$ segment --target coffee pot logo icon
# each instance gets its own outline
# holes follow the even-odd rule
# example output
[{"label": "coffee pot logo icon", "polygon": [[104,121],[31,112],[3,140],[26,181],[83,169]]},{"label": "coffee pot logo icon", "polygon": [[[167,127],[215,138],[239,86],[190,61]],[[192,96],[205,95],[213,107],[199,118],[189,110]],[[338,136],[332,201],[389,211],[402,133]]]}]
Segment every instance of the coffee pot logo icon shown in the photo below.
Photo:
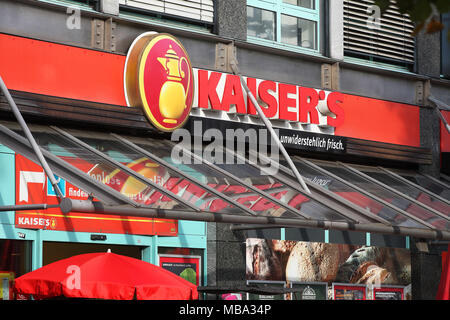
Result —
[{"label": "coffee pot logo icon", "polygon": [[188,119],[194,98],[194,79],[192,66],[188,54],[178,39],[168,34],[162,34],[154,32],[147,32],[136,38],[129,50],[125,64],[124,77],[125,96],[128,106],[142,108],[147,118],[152,125],[161,131],[170,132],[182,126]]},{"label": "coffee pot logo icon", "polygon": [[170,45],[164,57],[158,57],[157,59],[164,68],[167,73],[167,80],[162,87],[159,96],[159,106],[161,114],[164,117],[163,122],[168,123],[177,123],[179,118],[187,107],[186,102],[187,96],[183,85],[181,81],[187,76],[188,78],[188,83],[187,87],[189,87],[191,74],[186,75],[186,74],[182,69],[182,63],[186,63],[187,66],[189,61],[184,57],[179,57]]}]

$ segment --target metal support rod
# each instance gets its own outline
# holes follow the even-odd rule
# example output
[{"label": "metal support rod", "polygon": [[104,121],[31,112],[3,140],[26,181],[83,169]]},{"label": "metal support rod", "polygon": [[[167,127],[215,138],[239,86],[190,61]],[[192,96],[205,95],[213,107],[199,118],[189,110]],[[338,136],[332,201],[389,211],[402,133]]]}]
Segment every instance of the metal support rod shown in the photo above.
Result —
[{"label": "metal support rod", "polygon": [[[281,187],[261,190],[249,183],[221,168],[201,157],[184,148],[181,148],[185,154],[186,153],[195,160],[197,160],[223,175],[232,179],[236,181],[243,186],[250,190],[253,190],[255,194],[263,197],[268,199],[274,203],[286,209],[291,212],[293,212],[303,218],[309,219],[309,217],[304,214],[299,210],[286,204],[272,196],[273,193],[278,192],[287,191],[290,189],[285,186]],[[250,196],[250,192],[233,196],[229,196],[232,198],[237,196],[242,197]],[[234,152],[227,149],[226,151],[232,153]],[[172,147],[174,144],[172,141]]]},{"label": "metal support rod", "polygon": [[450,126],[441,112],[441,109],[448,111],[450,111],[450,106],[449,106],[442,102],[438,100],[431,96],[427,98],[429,100],[435,104],[435,111],[440,119],[443,123],[448,133],[450,133]]},{"label": "metal support rod", "polygon": [[357,174],[361,177],[376,184],[389,191],[411,202],[432,213],[437,216],[446,220],[450,218],[443,213],[425,204],[394,188],[385,184],[378,180],[347,164],[338,161],[337,163],[344,168],[348,169],[347,170]]},{"label": "metal support rod", "polygon": [[[134,208],[129,206],[105,206],[99,202],[93,202],[85,200],[73,200],[66,198],[61,202],[61,208],[63,212],[69,212],[71,211],[89,213],[100,213],[114,215],[123,215],[152,218],[190,220],[195,221],[213,222],[237,224],[253,224],[279,227],[312,228],[350,231],[355,231],[386,234],[391,234],[421,238],[445,240],[450,240],[450,232],[445,231],[393,226],[375,223],[361,224],[339,221],[313,220],[271,217],[269,216],[249,216],[225,214],[209,212],[193,212],[169,209]],[[240,229],[236,226],[232,226],[232,229]],[[248,229],[248,226],[244,228]]]},{"label": "metal support rod", "polygon": [[378,166],[379,169],[389,175],[409,186],[429,195],[430,196],[448,205],[450,205],[450,201],[417,184],[416,184],[409,180],[390,170],[382,167]]},{"label": "metal support rod", "polygon": [[110,135],[114,137],[117,141],[132,149],[136,152],[143,155],[149,157],[153,161],[158,163],[164,167],[178,174],[182,178],[187,180],[221,199],[221,200],[226,202],[232,206],[241,209],[245,214],[252,215],[256,213],[244,205],[240,203],[235,201],[207,184],[203,183],[197,179],[187,174],[186,173],[148,151],[140,147],[128,140],[118,135],[111,133]]},{"label": "metal support rod", "polygon": [[230,63],[231,68],[235,74],[239,76],[242,85],[250,98],[258,113],[260,117],[263,121],[266,127],[269,131],[273,139],[277,144],[278,147],[281,151],[285,159],[288,163],[295,176],[304,190],[309,194],[311,193],[308,187],[296,167],[293,163],[290,157],[273,128],[270,122],[266,117],[257,101],[248,87],[242,76],[239,72],[237,65],[237,62],[233,57]]},{"label": "metal support rod", "polygon": [[[428,174],[422,174],[424,173],[420,174],[427,178],[431,180],[435,183],[444,188],[450,189],[450,184],[441,180],[437,179],[437,178],[432,176]],[[442,174],[441,175],[442,177]]]},{"label": "metal support rod", "polygon": [[51,169],[48,165],[40,149],[30,131],[27,125],[20,112],[3,80],[0,75],[0,85],[1,89],[7,100],[14,114],[24,133],[31,145],[38,159],[40,164],[43,168],[53,187],[57,196],[60,200],[64,197],[60,189]]},{"label": "metal support rod", "polygon": [[142,175],[119,162],[113,159],[104,153],[92,147],[91,146],[61,129],[53,126],[51,128],[72,142],[83,148],[107,161],[114,166],[118,168],[132,177],[140,181],[148,187],[149,186],[156,190],[162,194],[179,203],[195,211],[199,211],[199,208],[188,201],[168,190]]},{"label": "metal support rod", "polygon": [[28,205],[12,205],[0,206],[0,212],[9,211],[18,211],[37,210],[44,210],[50,208],[58,208],[61,206],[58,204],[51,205],[47,204],[32,204]]}]

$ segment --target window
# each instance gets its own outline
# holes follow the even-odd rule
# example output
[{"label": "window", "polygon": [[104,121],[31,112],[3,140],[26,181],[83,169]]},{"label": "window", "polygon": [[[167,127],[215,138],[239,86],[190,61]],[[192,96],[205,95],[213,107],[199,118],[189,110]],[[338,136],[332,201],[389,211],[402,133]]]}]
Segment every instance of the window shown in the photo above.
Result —
[{"label": "window", "polygon": [[128,10],[151,14],[161,15],[164,17],[188,21],[191,22],[196,22],[207,25],[212,25],[214,17],[214,0],[119,0],[121,10]]},{"label": "window", "polygon": [[318,0],[247,0],[247,35],[248,41],[263,44],[292,49],[296,49],[300,48],[315,51],[319,51],[319,17]]},{"label": "window", "polygon": [[[129,13],[142,15],[151,18],[165,19],[208,27],[212,27],[214,23],[214,0],[118,0],[120,13]],[[100,0],[71,0],[92,8],[93,10],[100,11]]]},{"label": "window", "polygon": [[415,57],[415,43],[412,34],[414,26],[408,16],[400,13],[394,1],[384,13],[381,13],[373,0],[364,0],[358,1],[344,0],[344,54],[348,57],[354,57],[377,62],[387,63],[404,67],[409,67],[413,65]]}]

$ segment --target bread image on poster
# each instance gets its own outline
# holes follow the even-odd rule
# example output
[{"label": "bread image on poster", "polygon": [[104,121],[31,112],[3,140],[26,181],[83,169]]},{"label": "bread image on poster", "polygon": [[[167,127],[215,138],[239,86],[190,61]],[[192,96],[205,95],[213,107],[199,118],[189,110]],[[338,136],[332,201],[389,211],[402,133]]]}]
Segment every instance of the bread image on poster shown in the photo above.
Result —
[{"label": "bread image on poster", "polygon": [[[343,283],[376,286],[401,286],[410,288],[411,280],[411,260],[410,251],[406,249],[368,246],[357,246],[353,245],[283,240],[273,240],[249,238],[246,243],[246,274],[247,280],[258,280],[296,282],[325,282],[330,286],[334,283]],[[410,298],[407,292],[405,299]]]}]

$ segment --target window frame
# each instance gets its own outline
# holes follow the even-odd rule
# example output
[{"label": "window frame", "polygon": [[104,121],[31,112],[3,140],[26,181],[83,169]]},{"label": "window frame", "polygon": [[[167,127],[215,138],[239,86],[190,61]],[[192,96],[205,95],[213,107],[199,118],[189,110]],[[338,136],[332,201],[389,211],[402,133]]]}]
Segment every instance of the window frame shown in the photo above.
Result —
[{"label": "window frame", "polygon": [[[321,44],[320,6],[320,0],[313,0],[315,9],[311,9],[286,3],[281,0],[247,0],[247,4],[246,7],[251,7],[271,11],[275,13],[275,40],[269,40],[247,35],[247,41],[251,43],[264,45],[282,49],[285,49],[302,53],[315,54],[321,54]],[[281,32],[281,15],[285,15],[315,22],[316,26],[315,35],[316,45],[315,49],[308,48],[281,42],[282,35]]]}]

